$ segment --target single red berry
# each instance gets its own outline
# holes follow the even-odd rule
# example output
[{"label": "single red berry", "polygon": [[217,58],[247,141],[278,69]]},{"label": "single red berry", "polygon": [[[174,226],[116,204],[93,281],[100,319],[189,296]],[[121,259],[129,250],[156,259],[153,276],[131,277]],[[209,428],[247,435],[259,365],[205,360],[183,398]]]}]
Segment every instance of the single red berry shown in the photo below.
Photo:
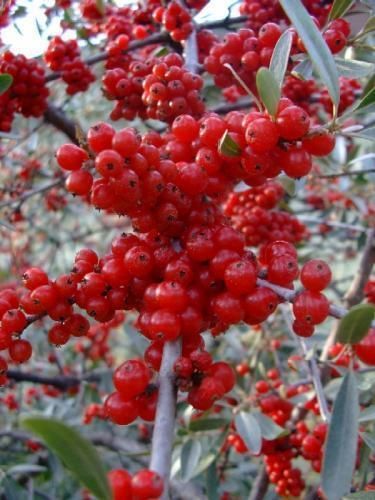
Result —
[{"label": "single red berry", "polygon": [[157,473],[147,469],[138,471],[133,477],[131,482],[132,488],[132,493],[134,497],[143,500],[155,498],[159,498],[163,492],[163,480]]},{"label": "single red berry", "polygon": [[149,369],[148,368],[143,361],[133,359],[135,360],[129,360],[125,362],[116,369],[113,376],[113,382],[116,389],[120,392],[123,399],[125,400],[129,400],[145,391],[149,383],[150,379]]},{"label": "single red berry", "polygon": [[313,325],[321,324],[327,317],[329,313],[329,302],[323,294],[317,292],[307,291],[303,291],[297,295],[293,303],[293,310],[296,320]]},{"label": "single red berry", "polygon": [[70,171],[76,171],[80,169],[85,161],[89,159],[87,152],[83,149],[73,144],[64,144],[57,150],[56,154],[56,158],[59,165],[62,169]]},{"label": "single red berry", "polygon": [[108,479],[112,492],[113,500],[133,500],[131,481],[132,480],[131,476],[128,472],[123,469],[116,469],[110,471],[107,475]]},{"label": "single red berry", "polygon": [[119,392],[115,392],[108,396],[104,404],[104,410],[107,416],[115,423],[119,425],[127,425],[134,421],[138,416],[138,409],[136,401],[134,399],[129,401],[124,399]]},{"label": "single red berry", "polygon": [[331,281],[332,275],[331,271],[327,263],[322,260],[317,259],[313,259],[304,264],[301,271],[301,277],[300,277],[302,284],[305,288],[314,292],[319,292],[327,287]]}]

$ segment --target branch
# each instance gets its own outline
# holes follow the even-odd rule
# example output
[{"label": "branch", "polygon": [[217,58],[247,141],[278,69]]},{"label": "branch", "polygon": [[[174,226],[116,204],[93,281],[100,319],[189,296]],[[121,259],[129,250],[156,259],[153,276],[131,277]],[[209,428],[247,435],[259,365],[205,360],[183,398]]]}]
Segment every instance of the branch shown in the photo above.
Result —
[{"label": "branch", "polygon": [[360,232],[372,232],[369,228],[359,225],[344,223],[336,221],[333,221],[302,215],[298,218],[303,222],[309,222],[313,224],[320,224],[331,227],[335,227],[348,230]]},{"label": "branch", "polygon": [[267,493],[268,488],[269,484],[269,479],[265,467],[260,468],[257,476],[252,487],[251,492],[247,500],[262,500]]},{"label": "branch", "polygon": [[73,121],[74,120],[69,119],[63,111],[52,104],[48,104],[47,109],[44,114],[44,118],[45,122],[52,124],[56,128],[62,132],[68,137],[69,137],[74,144],[79,144],[76,133],[78,124]]},{"label": "branch", "polygon": [[81,377],[60,375],[56,376],[49,376],[41,375],[23,371],[12,369],[7,370],[7,378],[16,382],[31,382],[39,384],[50,385],[55,387],[61,390],[67,390],[72,387],[79,385],[84,381],[89,382],[97,382],[101,379],[99,373],[93,373],[82,376]]},{"label": "branch", "polygon": [[[257,285],[262,286],[269,288],[275,292],[279,297],[289,302],[293,302],[295,298],[299,292],[295,290],[291,290],[271,283],[263,279],[257,278]],[[329,315],[336,318],[340,318],[344,317],[347,313],[347,309],[337,305],[331,304],[329,310]]]},{"label": "branch", "polygon": [[358,175],[371,173],[375,173],[375,169],[373,168],[368,168],[370,169],[356,170],[357,171],[340,172],[335,174],[331,174],[319,175],[316,177],[323,178],[332,178],[348,176],[353,176]]},{"label": "branch", "polygon": [[20,205],[29,198],[35,195],[46,192],[53,188],[62,184],[65,180],[65,178],[60,178],[52,182],[41,186],[32,190],[27,191],[17,198],[5,201],[0,203],[0,209],[17,204],[15,205]]},{"label": "branch", "polygon": [[159,377],[159,391],[155,422],[153,433],[150,469],[156,472],[163,478],[164,484],[164,492],[161,498],[165,500],[169,498],[168,491],[168,483],[171,465],[171,457],[173,445],[176,408],[176,397],[177,393],[174,379],[173,366],[181,351],[181,339],[171,342],[166,342],[164,346],[162,362]]}]

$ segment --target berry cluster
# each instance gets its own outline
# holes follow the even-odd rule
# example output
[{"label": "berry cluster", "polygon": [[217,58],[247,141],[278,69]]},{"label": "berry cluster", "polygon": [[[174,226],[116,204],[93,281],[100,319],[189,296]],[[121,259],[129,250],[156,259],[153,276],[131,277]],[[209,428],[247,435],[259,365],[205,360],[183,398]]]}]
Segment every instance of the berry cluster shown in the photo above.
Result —
[{"label": "berry cluster", "polygon": [[8,74],[13,77],[13,81],[9,89],[4,93],[0,95],[0,102],[1,106],[0,117],[0,130],[6,132],[10,131],[14,116],[14,113],[19,113],[26,117],[38,117],[42,116],[47,106],[47,99],[49,92],[45,84],[45,73],[43,68],[37,60],[29,59],[22,55],[15,55],[9,51],[4,51],[0,57],[0,74]]},{"label": "berry cluster", "polygon": [[273,210],[285,195],[285,191],[279,183],[270,181],[259,187],[254,187],[241,192],[232,192],[226,201],[224,207],[224,213],[231,219],[233,226],[244,234],[246,240],[246,244],[250,246],[257,246],[270,241],[283,240],[293,243],[298,243],[308,237],[308,232],[306,226],[290,213],[279,210]]},{"label": "berry cluster", "polygon": [[86,91],[95,78],[88,65],[83,62],[80,56],[80,51],[76,40],[63,41],[61,37],[55,36],[50,42],[44,55],[44,59],[48,67],[55,71],[61,72],[62,79],[67,85],[66,93],[70,95],[80,92]]},{"label": "berry cluster", "polygon": [[[268,21],[280,24],[287,24],[289,21],[282,8],[279,2],[275,0],[243,0],[240,6],[240,14],[248,16],[247,25],[253,29],[258,29],[264,23]],[[327,17],[331,6],[331,2],[327,2],[323,0],[303,0],[304,5],[311,15],[315,17],[321,26],[325,23]]]},{"label": "berry cluster", "polygon": [[187,401],[196,409],[203,411],[210,409],[216,400],[224,396],[224,394],[232,390],[235,384],[235,376],[231,367],[226,362],[213,362],[210,354],[204,350],[197,350],[190,352],[189,356],[183,356],[178,358],[174,365],[174,372],[176,376],[178,388],[182,391],[188,391],[188,396]]},{"label": "berry cluster", "polygon": [[147,469],[140,470],[132,477],[125,469],[116,469],[110,471],[108,474],[108,479],[112,490],[113,500],[147,500],[159,498],[162,495],[164,486],[162,478],[156,473]]},{"label": "berry cluster", "polygon": [[221,88],[225,88],[235,86],[240,95],[245,95],[246,91],[238,83],[229,69],[223,65],[229,64],[246,85],[255,93],[255,75],[257,70],[262,66],[268,66],[273,52],[273,49],[282,33],[281,29],[278,25],[271,23],[267,23],[261,27],[257,37],[253,30],[241,28],[237,33],[228,33],[221,42],[214,43],[211,48],[209,54],[204,61],[204,67],[206,71],[214,76],[215,85]]},{"label": "berry cluster", "polygon": [[199,91],[203,85],[203,80],[198,76],[191,73],[183,68],[183,58],[177,54],[172,53],[160,58],[150,57],[143,62],[137,61],[130,62],[128,70],[121,68],[117,68],[107,71],[103,77],[103,88],[105,95],[108,99],[118,101],[111,114],[111,119],[116,120],[123,118],[131,120],[138,116],[142,118],[151,118],[171,122],[176,116],[187,113],[197,117],[201,116],[204,110],[204,105],[199,96]]},{"label": "berry cluster", "polygon": [[127,425],[134,421],[138,416],[147,421],[154,421],[155,415],[158,392],[157,387],[150,385],[151,375],[150,370],[143,361],[134,359],[126,361],[115,370],[113,377],[113,381],[116,391],[109,395],[106,400],[104,406],[104,411],[107,417],[113,422],[119,425]]},{"label": "berry cluster", "polygon": [[188,10],[174,0],[170,1],[166,7],[160,7],[155,10],[153,14],[153,20],[157,23],[162,24],[166,31],[168,31],[172,39],[177,42],[180,42],[187,39],[193,28],[192,18]]}]

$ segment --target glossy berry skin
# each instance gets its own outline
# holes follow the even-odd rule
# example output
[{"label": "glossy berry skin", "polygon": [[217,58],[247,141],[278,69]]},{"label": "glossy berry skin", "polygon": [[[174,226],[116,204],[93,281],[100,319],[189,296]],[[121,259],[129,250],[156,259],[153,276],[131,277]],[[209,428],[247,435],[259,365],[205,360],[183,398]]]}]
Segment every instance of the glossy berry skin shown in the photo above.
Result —
[{"label": "glossy berry skin", "polygon": [[209,371],[209,375],[215,378],[220,381],[223,385],[225,392],[228,392],[232,390],[235,384],[236,379],[235,378],[235,374],[233,370],[227,363],[223,362],[214,362],[210,367]]},{"label": "glossy berry skin", "polygon": [[113,500],[132,500],[133,496],[132,495],[131,476],[128,472],[123,469],[115,469],[110,471],[107,475],[108,479],[112,492]]},{"label": "glossy berry skin", "polygon": [[305,110],[297,106],[290,106],[281,111],[278,115],[276,121],[279,133],[282,138],[291,141],[297,140],[304,136],[309,130],[310,119],[308,115]]},{"label": "glossy berry skin", "polygon": [[304,264],[302,268],[300,277],[302,285],[307,289],[314,292],[319,292],[326,288],[329,284],[331,280],[332,276],[331,271],[329,267],[324,261],[317,259],[313,259]]},{"label": "glossy berry skin", "polygon": [[188,402],[195,408],[199,410],[205,411],[211,408],[215,401],[223,396],[225,392],[225,389],[221,381],[211,376],[204,378],[201,383],[199,387],[193,388],[189,393],[188,398]]},{"label": "glossy berry skin", "polygon": [[249,145],[254,152],[259,154],[268,152],[272,150],[276,145],[280,136],[279,131],[277,127],[271,120],[264,118],[258,118],[250,123],[246,129],[245,136],[247,144]]},{"label": "glossy berry skin", "polygon": [[303,138],[302,143],[304,149],[309,153],[313,155],[318,157],[325,156],[329,155],[333,150],[335,146],[335,136],[325,131],[312,131],[306,136]]},{"label": "glossy berry skin", "polygon": [[134,475],[131,482],[132,489],[132,493],[134,497],[140,500],[152,499],[157,498],[161,496],[163,491],[163,480],[156,472],[146,469],[141,470]]},{"label": "glossy berry skin", "polygon": [[118,367],[115,371],[113,377],[114,386],[120,393],[124,400],[129,400],[138,395],[144,392],[148,385],[150,380],[149,370],[143,362],[139,360],[128,360]]},{"label": "glossy berry skin", "polygon": [[353,346],[355,352],[358,358],[364,363],[370,366],[375,366],[375,329],[371,328],[366,336],[357,344]]},{"label": "glossy berry skin", "polygon": [[227,287],[230,292],[235,295],[244,295],[249,293],[255,289],[257,276],[257,270],[255,266],[252,262],[245,260],[237,260],[227,266],[224,273],[224,280]]},{"label": "glossy berry skin", "polygon": [[9,348],[9,354],[12,360],[16,363],[23,363],[30,359],[32,352],[32,346],[28,341],[23,339],[19,339],[12,342]]},{"label": "glossy berry skin", "polygon": [[106,416],[113,422],[118,425],[127,425],[134,421],[138,416],[138,410],[136,401],[132,400],[128,401],[123,398],[119,392],[115,392],[108,396],[104,404],[104,408]]},{"label": "glossy berry skin", "polygon": [[56,154],[56,158],[59,165],[62,169],[69,171],[76,171],[80,169],[85,161],[88,160],[88,155],[86,151],[79,147],[73,144],[64,144],[57,150]]},{"label": "glossy berry skin", "polygon": [[329,302],[323,294],[316,292],[307,291],[299,293],[293,303],[293,310],[296,320],[304,322],[313,325],[321,324],[327,317],[329,313]]}]

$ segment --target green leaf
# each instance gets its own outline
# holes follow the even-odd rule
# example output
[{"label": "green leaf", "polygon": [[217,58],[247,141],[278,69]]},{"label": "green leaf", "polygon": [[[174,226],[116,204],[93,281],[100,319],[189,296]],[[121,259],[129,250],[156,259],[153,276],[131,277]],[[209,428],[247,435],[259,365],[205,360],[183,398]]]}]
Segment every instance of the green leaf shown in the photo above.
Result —
[{"label": "green leaf", "polygon": [[375,69],[375,65],[371,63],[363,61],[352,60],[340,58],[335,59],[339,74],[344,77],[353,78],[362,78],[374,73]]},{"label": "green leaf", "polygon": [[358,419],[359,423],[363,423],[371,421],[375,421],[375,405],[372,405],[367,408],[366,408],[362,411],[361,412]]},{"label": "green leaf", "polygon": [[276,114],[281,94],[278,82],[273,74],[269,69],[262,67],[257,71],[256,80],[256,84],[260,98],[262,102],[266,108],[269,114],[274,117]]},{"label": "green leaf", "polygon": [[352,137],[356,137],[371,141],[375,141],[375,127],[367,127],[369,128],[362,129],[362,130],[357,132],[353,132],[351,135]]},{"label": "green leaf", "polygon": [[0,74],[0,95],[7,91],[9,89],[13,82],[13,76],[7,73],[2,73],[4,74]]},{"label": "green leaf", "polygon": [[267,440],[271,440],[287,435],[289,431],[281,427],[277,424],[269,417],[259,412],[252,412],[253,415],[257,421],[259,425],[261,432],[263,438]]},{"label": "green leaf", "polygon": [[97,9],[101,15],[104,15],[105,13],[105,1],[103,0],[96,0],[96,5]]},{"label": "green leaf", "polygon": [[247,447],[251,453],[256,455],[260,452],[262,445],[262,436],[260,427],[257,420],[251,413],[245,412],[241,412],[235,416],[235,425],[238,432],[241,437],[245,443]]},{"label": "green leaf", "polygon": [[367,432],[360,433],[363,440],[373,453],[375,450],[375,438],[374,434],[371,434]]},{"label": "green leaf", "polygon": [[276,80],[281,89],[283,83],[286,71],[288,64],[291,47],[293,38],[290,30],[286,30],[281,36],[278,41],[274,49],[270,63],[269,68]]},{"label": "green leaf", "polygon": [[300,1],[292,0],[280,0],[280,3],[303,42],[317,72],[326,86],[336,109],[338,107],[340,96],[338,73],[333,56],[316,25],[312,20],[309,14]]},{"label": "green leaf", "polygon": [[181,452],[181,467],[180,471],[182,480],[187,482],[194,476],[194,472],[199,462],[202,452],[202,447],[200,441],[196,439],[190,439],[184,443]]},{"label": "green leaf", "polygon": [[343,498],[342,496],[342,500],[374,500],[374,493],[370,491],[366,492],[364,491],[360,491],[362,492],[351,493],[353,494],[345,495]]},{"label": "green leaf", "polygon": [[322,474],[322,488],[327,497],[331,500],[341,500],[343,495],[350,492],[352,477],[355,466],[358,437],[358,425],[359,407],[357,382],[354,374],[350,371],[345,375],[333,407],[332,415],[325,447]]},{"label": "green leaf", "polygon": [[296,65],[291,72],[293,76],[303,81],[311,79],[313,74],[313,69],[312,64],[310,59],[305,59]]},{"label": "green leaf", "polygon": [[77,431],[58,420],[50,418],[40,417],[27,417],[20,422],[23,427],[37,436],[55,453],[76,478],[100,500],[110,500],[112,496],[107,479],[106,472],[97,451],[90,442],[80,435]]},{"label": "green leaf", "polygon": [[278,177],[278,181],[284,189],[286,193],[290,196],[294,196],[296,192],[296,181],[293,179],[285,175],[281,175]]},{"label": "green leaf", "polygon": [[363,97],[355,108],[356,111],[360,109],[362,109],[374,103],[375,103],[375,85],[373,88],[369,90],[369,92]]},{"label": "green leaf", "polygon": [[229,133],[227,129],[223,135],[219,142],[218,148],[220,153],[226,156],[234,157],[239,156],[240,156],[241,152],[241,150],[238,144],[231,138]]},{"label": "green leaf", "polygon": [[213,461],[206,471],[206,488],[207,500],[219,500],[219,495],[220,481],[219,482],[217,463]]},{"label": "green leaf", "polygon": [[356,38],[358,38],[358,35],[363,36],[374,31],[375,31],[375,17],[370,17],[367,21],[365,25],[361,31],[357,36]]},{"label": "green leaf", "polygon": [[354,2],[354,0],[334,0],[332,7],[329,14],[328,20],[330,21],[344,16],[344,15],[349,9]]},{"label": "green leaf", "polygon": [[370,327],[375,314],[375,308],[370,304],[358,304],[350,309],[346,315],[340,321],[337,334],[337,341],[346,344],[355,344],[359,342],[364,338]]},{"label": "green leaf", "polygon": [[227,419],[221,418],[208,418],[206,419],[199,419],[190,421],[189,426],[189,430],[194,432],[201,431],[207,431],[219,429],[227,425],[231,422]]}]

